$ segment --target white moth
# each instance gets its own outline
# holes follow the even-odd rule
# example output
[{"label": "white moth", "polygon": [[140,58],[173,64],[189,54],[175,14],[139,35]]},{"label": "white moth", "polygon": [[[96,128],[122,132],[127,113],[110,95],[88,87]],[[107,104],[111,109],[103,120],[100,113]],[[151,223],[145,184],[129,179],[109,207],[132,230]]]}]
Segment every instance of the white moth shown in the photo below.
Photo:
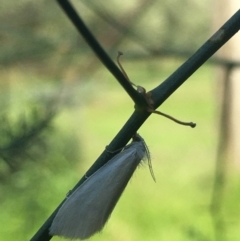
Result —
[{"label": "white moth", "polygon": [[[119,153],[115,156],[92,175],[73,192],[59,210],[50,228],[50,234],[72,239],[86,239],[88,238],[97,232],[101,231],[111,214],[114,208],[135,170],[143,158],[147,156],[150,162],[149,152],[142,137],[136,134],[136,140],[125,147],[123,151]],[[149,165],[151,172],[153,176],[151,165]]]}]

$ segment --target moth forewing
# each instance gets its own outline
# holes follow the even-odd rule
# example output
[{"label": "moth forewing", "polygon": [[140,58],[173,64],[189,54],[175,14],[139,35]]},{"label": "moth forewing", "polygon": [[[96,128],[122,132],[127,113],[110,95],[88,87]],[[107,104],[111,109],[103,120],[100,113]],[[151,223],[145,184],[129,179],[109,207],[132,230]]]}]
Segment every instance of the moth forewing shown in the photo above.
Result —
[{"label": "moth forewing", "polygon": [[59,210],[50,228],[50,234],[73,239],[87,239],[95,233],[101,231],[111,214],[114,208],[136,168],[146,154],[146,148],[143,141],[135,141],[125,147],[125,149],[114,157],[91,176],[71,194]]}]

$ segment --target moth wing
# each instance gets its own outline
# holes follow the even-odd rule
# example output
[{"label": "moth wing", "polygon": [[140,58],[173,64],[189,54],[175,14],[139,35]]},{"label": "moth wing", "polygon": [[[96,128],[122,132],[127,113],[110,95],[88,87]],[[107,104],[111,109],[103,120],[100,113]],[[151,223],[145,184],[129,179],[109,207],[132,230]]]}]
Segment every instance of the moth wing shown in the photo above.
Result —
[{"label": "moth wing", "polygon": [[80,186],[71,195],[65,202],[59,210],[54,220],[50,229],[50,234],[74,239],[75,238],[84,239],[88,238],[95,233],[100,231],[104,226],[107,221],[117,202],[125,188],[133,173],[145,154],[145,148],[142,142],[133,142],[123,151],[114,157],[91,176]]}]

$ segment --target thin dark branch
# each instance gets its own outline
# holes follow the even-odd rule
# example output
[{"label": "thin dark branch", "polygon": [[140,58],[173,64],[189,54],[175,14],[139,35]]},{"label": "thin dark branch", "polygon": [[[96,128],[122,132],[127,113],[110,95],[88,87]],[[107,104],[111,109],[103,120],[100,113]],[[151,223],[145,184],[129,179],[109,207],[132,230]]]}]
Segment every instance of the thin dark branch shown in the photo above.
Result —
[{"label": "thin dark branch", "polygon": [[139,94],[132,86],[112,60],[110,58],[95,38],[82,20],[79,16],[76,11],[70,3],[69,1],[63,0],[57,0],[57,1],[72,22],[92,49],[97,56],[102,62],[105,66],[113,75],[118,81],[136,104],[139,106],[147,106],[147,104],[145,100],[142,95]]},{"label": "thin dark branch", "polygon": [[195,54],[194,54],[181,66],[168,78],[165,81],[152,91],[153,99],[155,103],[155,107],[158,107],[180,86],[201,66],[220,48],[235,34],[239,31],[240,27],[240,10],[238,10],[216,33],[199,48]]},{"label": "thin dark branch", "polygon": [[[111,35],[107,40],[108,52],[116,56],[116,49],[123,40],[127,37],[132,39],[136,44],[140,41],[143,42],[142,37],[138,34],[132,31],[133,26],[136,25],[149,8],[151,7],[156,0],[141,0],[136,7],[129,12],[125,12],[124,16],[118,21],[114,18],[105,10],[104,5],[106,3],[95,2],[97,1],[92,1],[86,0],[88,1],[82,1],[83,4],[91,10],[94,14],[99,16],[101,19],[114,28],[114,30],[118,30],[116,34]],[[87,71],[89,68],[93,71],[100,66],[95,62],[99,61],[96,59],[92,59],[85,63],[86,67],[85,68]],[[101,32],[101,35],[105,35],[108,34],[108,30]],[[141,45],[143,44],[139,44],[144,48],[146,48]],[[133,35],[135,37],[130,37]]]},{"label": "thin dark branch", "polygon": [[[240,10],[234,15],[233,15],[227,23],[218,31],[188,60],[176,71],[159,86],[152,91],[155,108],[159,106],[182,84],[208,59],[238,31],[240,27]],[[132,93],[131,97],[134,99],[136,94],[129,86],[129,82],[125,78],[121,72],[102,49],[97,41],[96,41],[82,22],[67,0],[57,0],[69,17],[74,23],[83,36],[93,49],[97,55],[118,80],[120,79],[125,83],[124,88],[128,90],[128,93]],[[150,113],[142,109],[137,109],[118,133],[109,145],[108,149],[113,150],[120,150],[128,142],[150,115]],[[59,206],[48,219],[31,240],[32,241],[43,241],[50,240],[51,236],[47,233],[54,217],[61,205],[61,203]],[[114,152],[103,151],[103,152],[87,172],[85,176],[90,176],[115,155],[118,153]],[[73,189],[74,190],[85,181],[86,177],[84,176],[76,185]]]}]

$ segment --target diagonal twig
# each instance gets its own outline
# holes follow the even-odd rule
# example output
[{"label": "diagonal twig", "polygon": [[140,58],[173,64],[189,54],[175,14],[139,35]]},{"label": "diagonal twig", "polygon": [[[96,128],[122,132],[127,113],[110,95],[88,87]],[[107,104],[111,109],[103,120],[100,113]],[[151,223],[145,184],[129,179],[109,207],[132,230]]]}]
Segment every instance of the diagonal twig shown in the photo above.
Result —
[{"label": "diagonal twig", "polygon": [[142,106],[146,106],[146,102],[142,96],[138,93],[126,79],[125,77],[119,69],[115,64],[110,58],[86,26],[85,24],[79,16],[76,11],[70,3],[69,1],[63,0],[57,0],[57,1],[72,22],[81,34],[85,40],[108,70],[110,71],[122,86],[136,104]]}]

